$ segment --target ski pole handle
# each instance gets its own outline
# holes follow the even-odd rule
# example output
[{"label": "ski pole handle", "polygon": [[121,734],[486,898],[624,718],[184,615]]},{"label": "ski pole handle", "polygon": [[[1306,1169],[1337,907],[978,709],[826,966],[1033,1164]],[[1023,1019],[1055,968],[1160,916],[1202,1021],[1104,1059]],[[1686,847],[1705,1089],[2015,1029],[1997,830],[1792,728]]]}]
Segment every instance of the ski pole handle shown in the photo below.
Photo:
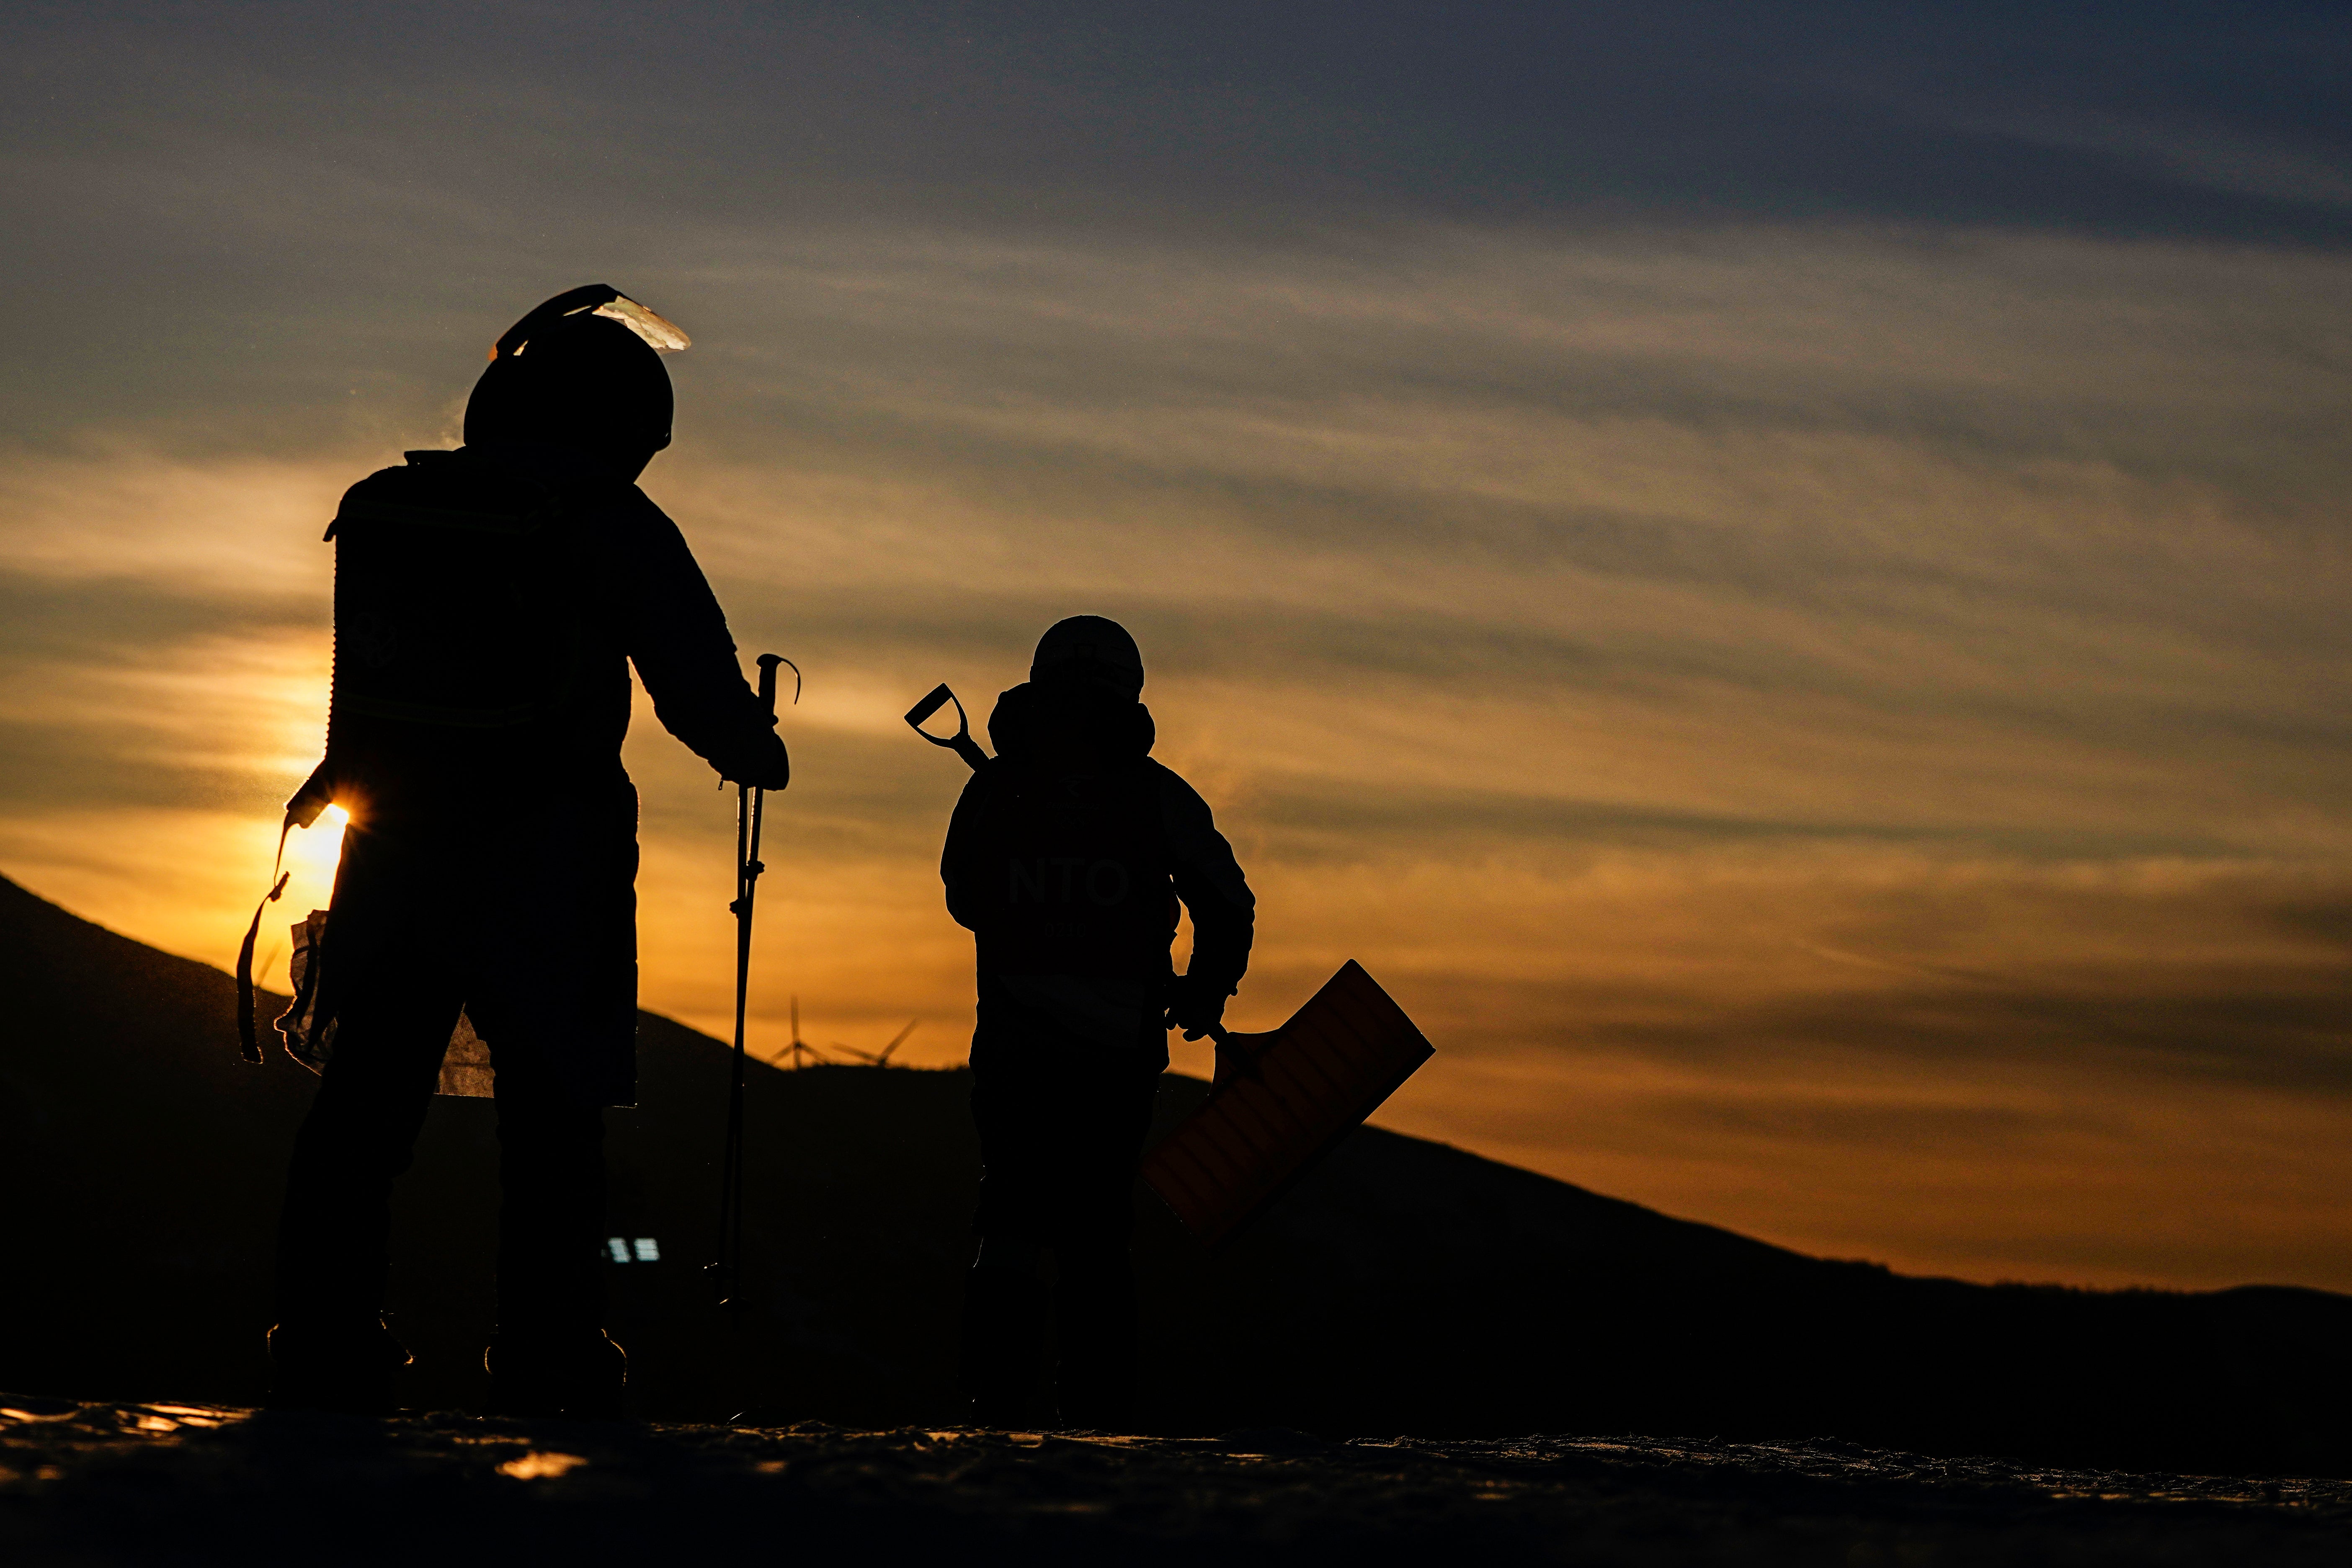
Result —
[{"label": "ski pole handle", "polygon": [[778,667],[784,662],[781,656],[770,653],[760,655],[757,661],[759,668],[758,696],[764,715],[772,721],[776,716],[775,701],[778,678],[777,673]]}]

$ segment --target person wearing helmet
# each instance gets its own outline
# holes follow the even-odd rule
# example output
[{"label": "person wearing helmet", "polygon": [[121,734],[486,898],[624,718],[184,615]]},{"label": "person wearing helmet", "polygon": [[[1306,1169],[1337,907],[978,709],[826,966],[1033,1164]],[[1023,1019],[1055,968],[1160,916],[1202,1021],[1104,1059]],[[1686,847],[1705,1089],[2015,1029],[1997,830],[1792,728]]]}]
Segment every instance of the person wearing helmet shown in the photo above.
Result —
[{"label": "person wearing helmet", "polygon": [[[966,1279],[961,1376],[975,1415],[985,1425],[1023,1425],[1034,1417],[1050,1317],[1060,1420],[1072,1426],[1114,1429],[1130,1419],[1135,1378],[1136,1289],[1129,1255],[1131,1188],[1167,1055],[1166,1029],[1181,1026],[1189,1039],[1220,1032],[1223,1007],[1245,972],[1254,930],[1254,896],[1207,804],[1181,777],[1150,757],[1155,736],[1137,643],[1117,622],[1086,615],[1059,622],[1040,639],[1027,682],[1003,693],[987,724],[997,755],[977,769],[954,810],[941,862],[949,912],[975,934],[979,989],[971,1105],[983,1158],[977,1259]],[[1193,921],[1188,970],[1175,974],[1171,953],[1181,906]]]},{"label": "person wearing helmet", "polygon": [[296,1007],[279,1025],[291,1054],[321,1070],[321,1083],[296,1141],[278,1237],[272,1403],[383,1411],[408,1355],[383,1326],[392,1184],[407,1165],[452,1036],[468,1029],[488,1049],[495,1079],[501,1191],[497,1336],[488,1354],[495,1407],[515,1413],[611,1414],[618,1405],[626,1357],[603,1332],[604,1107],[635,1100],[636,795],[620,759],[635,668],[663,725],[730,780],[782,790],[790,766],[773,721],[742,676],[722,612],[677,528],[635,482],[671,438],[672,387],[657,351],[685,347],[685,334],[609,287],[593,286],[551,299],[501,336],[467,407],[460,449],[415,452],[350,489],[328,534],[337,542],[335,676],[324,762],[289,805],[289,821],[306,824],[331,803],[350,815],[331,904]]}]

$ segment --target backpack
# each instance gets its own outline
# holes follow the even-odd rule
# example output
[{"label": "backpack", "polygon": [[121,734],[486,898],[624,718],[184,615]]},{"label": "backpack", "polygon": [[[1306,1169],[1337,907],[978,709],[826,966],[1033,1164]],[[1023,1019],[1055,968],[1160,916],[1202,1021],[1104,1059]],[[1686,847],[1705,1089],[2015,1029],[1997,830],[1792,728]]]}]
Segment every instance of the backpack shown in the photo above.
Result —
[{"label": "backpack", "polygon": [[472,731],[509,729],[550,717],[570,698],[580,663],[582,627],[559,553],[548,546],[565,509],[558,491],[458,452],[407,452],[407,467],[377,472],[348,491],[325,537],[337,542],[334,671],[328,751],[332,757],[341,723],[355,719]]},{"label": "backpack", "polygon": [[[550,548],[567,511],[566,495],[467,451],[408,451],[404,467],[378,471],[349,489],[323,538],[337,544],[333,668],[325,761],[289,805],[278,847],[280,863],[288,830],[310,824],[334,797],[341,767],[359,754],[375,761],[408,750],[424,758],[553,717],[572,699],[585,667],[586,626],[570,552]],[[286,1026],[289,1053],[315,1068],[323,1060],[332,1025],[313,1016],[310,1005],[320,974],[319,931],[309,921],[297,928],[298,947],[309,960]],[[263,911],[281,896],[289,879],[273,865],[272,882],[241,944],[237,972],[241,1055],[258,1064],[252,952]]]}]

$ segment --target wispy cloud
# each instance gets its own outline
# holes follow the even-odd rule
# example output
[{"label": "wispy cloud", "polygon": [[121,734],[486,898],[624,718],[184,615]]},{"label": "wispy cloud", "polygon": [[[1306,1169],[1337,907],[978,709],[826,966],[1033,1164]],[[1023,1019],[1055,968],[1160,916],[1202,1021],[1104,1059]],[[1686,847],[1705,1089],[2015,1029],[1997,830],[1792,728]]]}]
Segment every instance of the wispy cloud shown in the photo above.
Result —
[{"label": "wispy cloud", "polygon": [[[960,769],[904,734],[896,714],[941,678],[983,714],[1045,623],[1078,609],[1120,616],[1143,637],[1164,755],[1213,798],[1263,894],[1265,946],[1238,1016],[1267,1025],[1350,955],[1390,984],[1442,1047],[1390,1117],[1597,1186],[1811,1247],[1981,1274],[2352,1284],[2340,1259],[2352,1089],[2336,1016],[2352,961],[2352,731],[2341,499],[2352,476],[2352,261],[2321,243],[2268,244],[2284,204],[2326,204],[2332,142],[2229,104],[2147,119],[2086,98],[2036,132],[2004,100],[1873,100],[1836,48],[1766,95],[1727,42],[1745,26],[1708,8],[1706,90],[1654,27],[1626,23],[1618,58],[1679,115],[1748,115],[1747,194],[1694,198],[1709,148],[1654,131],[1639,199],[1601,200],[1597,127],[1575,192],[1498,159],[1469,205],[1398,150],[1436,122],[1497,138],[1557,82],[1501,80],[1486,119],[1416,76],[1374,125],[1340,85],[1242,77],[1224,97],[1157,96],[1082,156],[995,96],[957,149],[842,85],[983,97],[982,47],[850,21],[812,34],[811,98],[781,119],[700,41],[647,37],[628,64],[584,45],[499,91],[427,37],[386,45],[373,108],[266,39],[217,81],[189,77],[149,36],[0,151],[5,200],[59,216],[33,239],[54,319],[0,383],[15,434],[0,458],[0,868],[107,922],[217,962],[228,956],[322,721],[331,550],[317,538],[341,487],[409,447],[446,445],[488,337],[551,289],[595,275],[644,294],[698,339],[677,363],[681,439],[646,483],[688,529],[747,647],[787,651],[808,670],[755,994],[769,1049],[797,992],[815,1039],[877,1040],[919,1015],[913,1059],[952,1060],[969,1014],[969,947],[939,909],[934,857]],[[711,1024],[727,1010],[727,802],[646,719],[628,749],[645,798],[644,980],[648,1005]],[[1940,209],[1904,159],[1990,190],[1982,158],[2053,160],[2064,184],[2144,163],[2125,205],[2076,224]],[[1269,124],[1233,176],[1163,170],[1174,124]],[[1017,68],[1048,110],[1084,115],[1083,66],[1041,44]],[[1907,79],[1919,38],[1813,20]],[[325,901],[330,847],[298,836],[296,905]],[[1297,180],[1299,148],[1336,150],[1329,190]],[[2242,196],[2158,220],[2187,189]],[[684,60],[696,94],[642,84]]]}]

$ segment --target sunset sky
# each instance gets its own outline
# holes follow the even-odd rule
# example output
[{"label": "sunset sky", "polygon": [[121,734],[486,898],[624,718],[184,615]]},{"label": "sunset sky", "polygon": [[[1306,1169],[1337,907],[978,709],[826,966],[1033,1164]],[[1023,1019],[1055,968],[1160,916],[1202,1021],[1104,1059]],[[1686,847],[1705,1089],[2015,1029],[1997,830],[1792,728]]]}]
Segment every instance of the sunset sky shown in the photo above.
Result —
[{"label": "sunset sky", "polygon": [[[142,941],[226,965],[265,879],[280,805],[321,747],[335,499],[405,448],[447,447],[489,341],[559,289],[609,281],[685,327],[677,443],[644,480],[698,549],[744,650],[793,657],[808,688],[785,721],[797,782],[773,810],[754,993],[759,1049],[781,1048],[794,993],[811,1041],[874,1047],[919,1016],[901,1060],[960,1061],[971,1025],[970,942],[940,908],[935,856],[963,768],[907,733],[898,713],[944,679],[982,715],[1056,617],[1112,615],[1141,640],[1163,758],[1210,798],[1260,894],[1260,950],[1234,1019],[1270,1026],[1354,956],[1411,1011],[1439,1050],[1381,1121],[1803,1250],[1969,1278],[2206,1286],[2263,1280],[2352,1289],[2352,29],[2340,5],[129,5],[18,2],[0,16],[0,187],[8,344],[0,395],[0,874]],[[627,758],[643,795],[643,1005],[721,1032],[730,981],[731,797],[640,708]],[[332,844],[300,835],[283,920],[325,901]]]}]

